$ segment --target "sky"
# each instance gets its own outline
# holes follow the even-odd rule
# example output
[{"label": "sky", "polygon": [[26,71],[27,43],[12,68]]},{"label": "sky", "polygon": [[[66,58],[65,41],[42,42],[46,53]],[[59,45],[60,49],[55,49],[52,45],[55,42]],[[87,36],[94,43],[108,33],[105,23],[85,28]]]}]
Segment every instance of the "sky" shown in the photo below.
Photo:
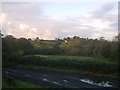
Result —
[{"label": "sky", "polygon": [[23,37],[28,38],[34,38],[38,37],[42,39],[46,39],[48,40],[57,38],[61,38],[77,36],[84,38],[91,38],[95,39],[103,36],[104,38],[108,40],[112,40],[114,36],[118,34],[118,2],[109,2],[108,0],[104,0],[104,2],[2,2],[2,12],[0,12],[0,27],[4,35],[12,35],[17,38]]}]

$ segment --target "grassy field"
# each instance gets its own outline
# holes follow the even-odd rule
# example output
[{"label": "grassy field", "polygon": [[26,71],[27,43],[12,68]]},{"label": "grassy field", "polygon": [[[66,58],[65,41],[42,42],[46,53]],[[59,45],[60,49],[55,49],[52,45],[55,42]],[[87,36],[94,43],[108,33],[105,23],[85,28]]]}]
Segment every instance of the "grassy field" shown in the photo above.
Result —
[{"label": "grassy field", "polygon": [[57,60],[61,59],[59,60],[63,59],[61,60],[66,59],[71,60],[84,61],[91,61],[100,62],[109,63],[113,64],[115,62],[111,62],[103,58],[87,57],[83,56],[67,56],[53,55],[34,55],[32,56],[37,56],[45,58],[49,58],[51,60]]},{"label": "grassy field", "polygon": [[60,48],[64,48],[67,47],[68,44],[64,42],[63,41],[60,45]]},{"label": "grassy field", "polygon": [[118,77],[118,64],[116,63],[111,62],[104,59],[100,59],[99,57],[99,59],[91,57],[72,56],[55,56],[51,55],[53,56],[45,55],[30,55],[26,56],[17,58],[15,57],[10,59],[10,61],[3,62],[7,64],[7,65],[16,66],[20,66],[21,68],[26,66],[26,68],[43,68],[49,70],[60,71],[71,72],[75,72],[88,73],[96,75],[100,75],[112,77]]},{"label": "grassy field", "polygon": [[9,78],[5,76],[3,82],[2,81],[2,86],[3,90],[5,88],[45,88],[45,87],[35,84],[30,83],[25,81],[20,80],[11,78]]}]

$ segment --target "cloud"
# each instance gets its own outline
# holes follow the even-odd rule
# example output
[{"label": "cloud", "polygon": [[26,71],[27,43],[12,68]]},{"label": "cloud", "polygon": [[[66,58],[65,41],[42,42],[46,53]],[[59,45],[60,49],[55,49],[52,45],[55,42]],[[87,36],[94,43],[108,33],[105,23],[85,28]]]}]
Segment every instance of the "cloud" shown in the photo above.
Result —
[{"label": "cloud", "polygon": [[[3,7],[2,14],[0,14],[0,16],[2,19],[0,19],[1,20],[0,23],[1,25],[2,23],[2,30],[5,35],[10,34],[11,34],[17,37],[32,37],[37,35],[29,30],[32,28],[33,28],[33,27],[42,17],[42,11],[40,5],[42,4],[38,3],[40,4],[36,3],[3,3],[2,6]],[[33,30],[35,30],[34,28]]]},{"label": "cloud", "polygon": [[22,30],[27,29],[30,27],[25,24],[20,24],[19,28]]},{"label": "cloud", "polygon": [[16,19],[14,20],[19,19],[20,20],[21,18],[21,20],[25,19],[26,20],[25,18],[29,19],[33,18],[36,19],[35,15],[36,17],[38,14],[38,12],[40,16],[42,13],[42,9],[41,8],[42,4],[41,3],[37,4],[39,3],[23,3],[17,2],[15,3],[3,3],[2,6],[3,7],[2,10],[4,13],[8,13],[11,17],[17,17],[13,19]]},{"label": "cloud", "polygon": [[5,13],[1,13],[3,14],[0,14],[0,25],[2,25],[4,23],[7,16]]},{"label": "cloud", "polygon": [[48,16],[47,18],[44,14],[44,11],[42,7],[45,6],[41,3],[4,3],[3,6],[3,12],[0,16],[3,19],[0,19],[0,24],[2,24],[2,32],[6,35],[10,34],[13,35],[18,38],[21,37],[33,38],[40,37],[38,38],[48,39],[63,38],[69,36],[74,36],[74,35],[82,37],[97,38],[101,36],[103,36],[107,39],[111,39],[112,35],[117,33],[117,23],[115,19],[117,15],[116,14],[113,9],[113,3],[108,3],[104,5],[103,5],[97,9],[96,9],[90,13],[87,13],[90,15],[86,16],[80,16],[72,17],[68,16],[61,19],[61,16],[60,19],[54,19]]},{"label": "cloud", "polygon": [[[94,32],[93,37],[101,36],[99,35],[106,37],[108,39],[112,39],[112,37],[118,33],[118,8],[117,4],[119,3],[113,2],[108,2],[102,5],[96,9],[94,9],[91,13],[90,11],[91,17],[92,18],[100,21],[101,22],[98,22],[102,24],[98,26],[101,26],[98,28],[101,28],[101,32],[103,33],[95,33]],[[106,27],[103,27],[104,26]]]},{"label": "cloud", "polygon": [[92,18],[95,18],[101,20],[103,22],[109,23],[110,28],[111,27],[115,27],[117,30],[118,22],[118,3],[114,2],[108,2],[104,4],[91,12],[90,13]]},{"label": "cloud", "polygon": [[99,7],[91,12],[91,15],[95,18],[102,18],[107,15],[111,10],[112,12],[112,10],[114,7],[116,3],[114,2],[108,2],[104,4],[100,7]]}]

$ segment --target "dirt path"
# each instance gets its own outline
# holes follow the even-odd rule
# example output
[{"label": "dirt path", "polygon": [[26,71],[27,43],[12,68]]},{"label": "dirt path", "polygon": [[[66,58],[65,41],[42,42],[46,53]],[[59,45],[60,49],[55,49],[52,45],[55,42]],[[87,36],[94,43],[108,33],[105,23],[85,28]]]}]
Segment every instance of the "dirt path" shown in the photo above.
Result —
[{"label": "dirt path", "polygon": [[[4,73],[8,76],[11,77],[16,78],[22,80],[23,80],[37,84],[39,84],[43,86],[45,86],[57,88],[101,88],[105,87],[116,88],[118,87],[117,83],[114,83],[110,81],[112,80],[108,80],[103,78],[103,79],[96,77],[92,77],[84,75],[76,74],[69,73],[59,72],[47,71],[39,70],[23,69],[16,69],[10,68],[12,69],[8,68],[10,69],[4,69],[3,72]],[[98,80],[96,81],[93,80]]]}]

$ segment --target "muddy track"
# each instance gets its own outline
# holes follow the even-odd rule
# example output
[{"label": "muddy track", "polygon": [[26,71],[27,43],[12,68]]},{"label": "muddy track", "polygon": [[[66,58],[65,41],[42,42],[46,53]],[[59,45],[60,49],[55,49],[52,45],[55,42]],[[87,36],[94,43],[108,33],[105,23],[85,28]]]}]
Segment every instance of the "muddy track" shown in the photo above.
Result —
[{"label": "muddy track", "polygon": [[24,69],[6,68],[7,69],[3,69],[3,73],[4,73],[9,77],[10,77],[26,81],[44,86],[56,88],[101,88],[105,87],[114,88],[118,88],[118,83],[116,82],[112,82],[112,80],[104,78],[93,77],[85,75],[81,75],[76,73],[76,74],[71,73],[57,72],[52,71],[38,70]]}]

